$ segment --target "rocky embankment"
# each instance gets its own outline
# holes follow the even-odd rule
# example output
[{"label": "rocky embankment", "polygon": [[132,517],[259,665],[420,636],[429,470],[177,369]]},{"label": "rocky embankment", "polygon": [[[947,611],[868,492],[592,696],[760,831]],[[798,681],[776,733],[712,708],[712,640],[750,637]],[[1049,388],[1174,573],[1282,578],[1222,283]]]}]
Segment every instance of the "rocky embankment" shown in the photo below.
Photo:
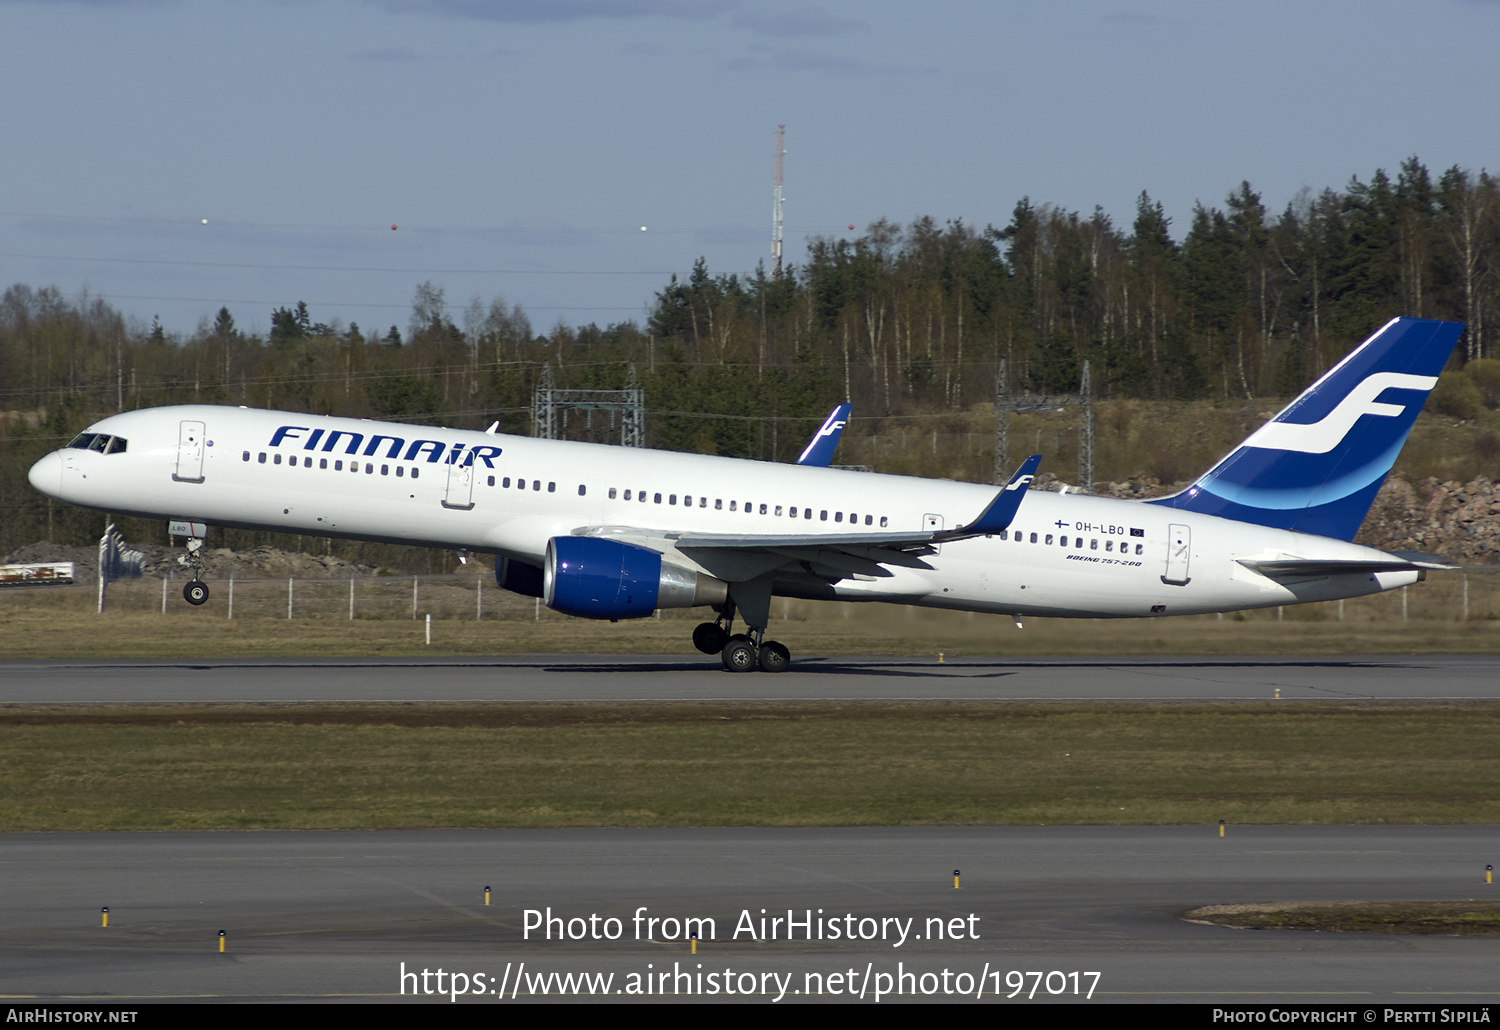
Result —
[{"label": "rocky embankment", "polygon": [[1429,478],[1414,484],[1392,478],[1382,488],[1361,531],[1358,541],[1388,550],[1415,550],[1438,554],[1462,565],[1500,563],[1500,496],[1491,480],[1481,477],[1465,484]]},{"label": "rocky embankment", "polygon": [[[204,549],[205,578],[224,579],[231,574],[240,579],[275,578],[342,578],[371,575],[377,571],[375,566],[353,563],[334,557],[289,552],[266,546],[236,552],[226,548]],[[94,581],[98,566],[98,547],[67,546],[40,542],[17,549],[4,559],[4,564],[70,561],[77,563],[79,581]],[[178,564],[178,557],[186,554],[185,549],[154,545],[138,545],[127,542],[127,546],[144,554],[145,575],[156,577],[172,571],[180,578],[188,577],[188,567]]]}]

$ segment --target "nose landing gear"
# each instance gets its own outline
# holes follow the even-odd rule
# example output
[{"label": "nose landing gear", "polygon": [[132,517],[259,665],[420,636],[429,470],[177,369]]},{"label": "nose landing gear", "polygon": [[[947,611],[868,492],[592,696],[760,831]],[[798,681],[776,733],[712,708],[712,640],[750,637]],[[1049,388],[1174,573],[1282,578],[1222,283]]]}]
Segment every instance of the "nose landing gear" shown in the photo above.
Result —
[{"label": "nose landing gear", "polygon": [[204,524],[178,521],[169,523],[169,535],[175,537],[186,537],[187,554],[178,557],[178,564],[192,568],[192,579],[183,586],[183,599],[193,606],[201,606],[209,599],[210,593],[208,585],[201,580],[205,570],[201,552],[204,542],[207,528]]}]

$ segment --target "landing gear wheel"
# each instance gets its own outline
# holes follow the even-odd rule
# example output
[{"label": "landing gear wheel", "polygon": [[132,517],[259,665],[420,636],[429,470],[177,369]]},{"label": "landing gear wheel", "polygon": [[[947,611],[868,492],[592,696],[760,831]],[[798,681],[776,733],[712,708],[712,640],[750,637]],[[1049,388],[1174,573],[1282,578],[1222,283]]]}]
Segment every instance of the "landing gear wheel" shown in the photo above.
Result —
[{"label": "landing gear wheel", "polygon": [[757,664],[756,649],[748,637],[741,635],[731,637],[721,652],[721,656],[724,668],[731,672],[744,672],[753,670]]},{"label": "landing gear wheel", "polygon": [[701,652],[705,654],[712,654],[721,653],[729,640],[729,634],[719,624],[706,622],[698,625],[693,632],[692,638],[694,646]]},{"label": "landing gear wheel", "polygon": [[786,671],[790,663],[790,652],[784,645],[775,641],[764,641],[759,650],[758,658],[760,667],[763,671],[774,673]]},{"label": "landing gear wheel", "polygon": [[196,580],[191,580],[183,587],[183,597],[190,604],[197,606],[203,605],[209,598],[209,587],[203,582]]}]

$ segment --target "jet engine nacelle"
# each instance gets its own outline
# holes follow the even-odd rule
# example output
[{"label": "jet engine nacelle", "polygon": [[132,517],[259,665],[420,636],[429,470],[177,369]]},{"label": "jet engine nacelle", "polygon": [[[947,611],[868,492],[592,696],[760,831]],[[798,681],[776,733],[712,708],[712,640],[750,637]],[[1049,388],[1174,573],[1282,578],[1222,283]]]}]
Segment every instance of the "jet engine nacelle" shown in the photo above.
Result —
[{"label": "jet engine nacelle", "polygon": [[544,593],[544,574],[542,568],[531,564],[502,557],[497,559],[495,570],[496,581],[501,588],[528,597],[541,598]]},{"label": "jet engine nacelle", "polygon": [[549,608],[578,617],[613,620],[650,617],[656,609],[704,606],[722,606],[727,600],[727,583],[663,561],[660,553],[644,547],[604,538],[554,537],[548,543],[544,568],[543,601]]}]

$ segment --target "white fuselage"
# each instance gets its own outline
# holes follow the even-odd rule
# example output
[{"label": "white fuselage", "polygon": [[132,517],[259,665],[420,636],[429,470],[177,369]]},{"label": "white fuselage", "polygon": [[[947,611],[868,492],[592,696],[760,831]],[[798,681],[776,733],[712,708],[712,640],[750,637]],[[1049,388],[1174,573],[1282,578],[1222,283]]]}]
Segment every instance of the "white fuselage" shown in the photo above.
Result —
[{"label": "white fuselage", "polygon": [[[992,486],[253,409],[197,405],[143,410],[110,416],[89,429],[126,441],[117,454],[68,447],[49,455],[32,468],[32,485],[60,500],[120,514],[224,526],[489,552],[540,565],[552,536],[615,534],[661,551],[672,563],[722,578],[755,575],[755,557],[706,559],[703,552],[675,545],[684,533],[779,537],[951,529],[974,520],[996,494]],[[777,577],[776,593],[794,596],[885,601],[1018,615],[1122,617],[1227,611],[1371,594],[1416,582],[1418,571],[1354,572],[1277,581],[1239,562],[1305,559],[1357,561],[1387,556],[1362,545],[1199,515],[1135,501],[1031,491],[1007,533],[945,543],[918,562],[883,566],[876,575],[846,575],[833,581],[810,560],[806,576]]]}]

